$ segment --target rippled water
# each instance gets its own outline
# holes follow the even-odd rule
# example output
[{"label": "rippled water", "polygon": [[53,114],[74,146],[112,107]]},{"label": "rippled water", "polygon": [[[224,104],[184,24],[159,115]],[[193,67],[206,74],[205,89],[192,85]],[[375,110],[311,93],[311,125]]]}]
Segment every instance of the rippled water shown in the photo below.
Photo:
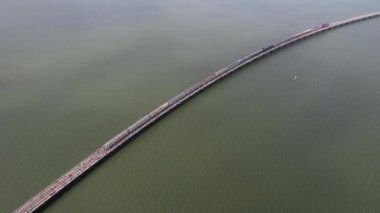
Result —
[{"label": "rippled water", "polygon": [[[155,125],[92,172],[47,208],[46,212],[313,212],[379,212],[380,114],[380,86],[379,57],[380,19],[373,19],[323,34],[272,55],[242,70],[193,99]],[[380,4],[377,0],[357,1],[352,0],[316,1],[293,0],[271,1],[175,1],[171,0],[131,1],[15,1],[5,0],[0,3],[0,212],[11,212],[114,135],[163,102],[206,75],[236,59],[293,33],[323,23],[380,9]]]}]

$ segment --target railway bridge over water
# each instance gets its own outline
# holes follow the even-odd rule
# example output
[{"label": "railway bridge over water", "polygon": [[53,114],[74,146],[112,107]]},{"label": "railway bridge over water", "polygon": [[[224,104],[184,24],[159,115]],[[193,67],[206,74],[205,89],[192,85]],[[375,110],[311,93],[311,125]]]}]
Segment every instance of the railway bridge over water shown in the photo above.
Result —
[{"label": "railway bridge over water", "polygon": [[80,177],[119,148],[135,137],[144,130],[158,120],[183,103],[225,77],[235,72],[241,68],[263,57],[280,49],[317,34],[353,23],[380,16],[380,11],[378,11],[330,23],[326,23],[321,25],[295,34],[280,41],[274,43],[267,47],[263,48],[244,57],[212,74],[201,81],[198,82],[163,104],[130,126],[111,139],[98,149],[76,165],[41,191],[21,206],[15,212],[19,213],[32,212],[40,208],[46,204],[55,196],[60,193],[71,184]]}]

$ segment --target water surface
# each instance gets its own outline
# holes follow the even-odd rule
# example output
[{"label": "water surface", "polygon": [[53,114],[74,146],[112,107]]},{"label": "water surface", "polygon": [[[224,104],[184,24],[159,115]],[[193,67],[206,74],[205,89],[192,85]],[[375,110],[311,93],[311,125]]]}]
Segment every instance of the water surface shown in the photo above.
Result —
[{"label": "water surface", "polygon": [[[379,57],[380,20],[374,19],[326,33],[281,51],[242,70],[193,99],[155,125],[103,164],[47,208],[46,212],[334,212],[378,212],[380,195],[378,188],[380,155],[380,112]],[[114,135],[163,102],[198,80],[236,59],[293,33],[326,22],[378,10],[380,3],[374,0],[360,1],[347,0],[319,1],[284,0],[280,1],[174,1],[170,0],[148,1],[66,1],[54,2],[38,0],[32,2],[7,0],[0,2],[0,212],[11,212]]]}]

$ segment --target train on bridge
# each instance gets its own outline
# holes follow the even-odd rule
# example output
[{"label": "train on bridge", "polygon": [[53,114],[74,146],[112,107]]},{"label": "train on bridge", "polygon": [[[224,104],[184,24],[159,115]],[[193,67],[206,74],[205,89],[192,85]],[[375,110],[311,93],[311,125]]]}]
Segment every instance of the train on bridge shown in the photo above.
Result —
[{"label": "train on bridge", "polygon": [[79,163],[41,191],[14,212],[20,213],[31,212],[36,210],[48,202],[53,197],[56,195],[91,168],[123,144],[143,130],[150,124],[156,121],[161,117],[198,93],[229,74],[250,63],[276,50],[308,37],[327,30],[342,26],[359,21],[380,16],[380,12],[374,12],[330,23],[326,23],[313,28],[296,33],[291,36],[256,51],[238,60],[210,75],[185,90],[161,105],[118,134],[99,148],[89,156]]}]

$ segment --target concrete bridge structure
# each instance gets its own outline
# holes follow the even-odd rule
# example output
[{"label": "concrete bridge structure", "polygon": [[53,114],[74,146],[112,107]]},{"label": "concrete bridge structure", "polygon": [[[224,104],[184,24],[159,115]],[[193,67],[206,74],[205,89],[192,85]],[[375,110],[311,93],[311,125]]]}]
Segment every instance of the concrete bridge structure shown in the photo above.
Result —
[{"label": "concrete bridge structure", "polygon": [[97,164],[103,160],[123,145],[130,141],[140,133],[155,122],[183,103],[225,77],[239,70],[239,69],[280,49],[320,33],[350,24],[368,19],[374,18],[380,16],[380,11],[379,11],[333,22],[324,24],[295,34],[252,53],[247,56],[240,59],[210,75],[193,85],[155,109],[111,139],[86,158],[42,190],[15,211],[17,213],[21,213],[32,212],[39,209],[50,201],[55,196],[63,192],[63,190],[72,184]]}]

